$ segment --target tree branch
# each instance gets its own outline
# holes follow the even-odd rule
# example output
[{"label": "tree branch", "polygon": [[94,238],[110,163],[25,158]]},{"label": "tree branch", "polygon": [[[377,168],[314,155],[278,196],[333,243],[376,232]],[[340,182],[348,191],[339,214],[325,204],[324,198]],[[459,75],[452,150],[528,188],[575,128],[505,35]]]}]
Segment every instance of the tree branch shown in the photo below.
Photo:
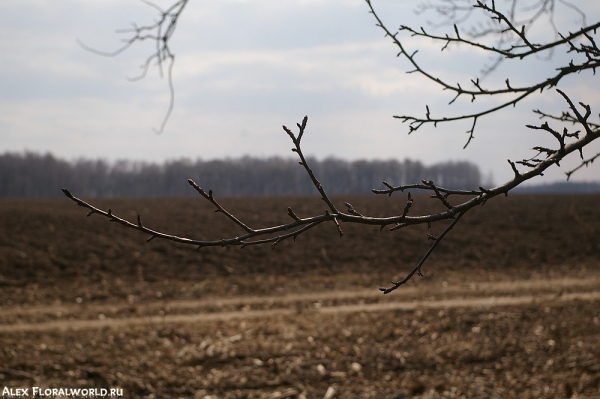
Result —
[{"label": "tree branch", "polygon": [[404,278],[398,281],[392,281],[392,286],[387,288],[383,287],[378,289],[384,294],[388,294],[392,292],[407,282],[413,277],[415,273],[419,276],[423,276],[421,271],[421,267],[430,255],[445,236],[458,222],[464,213],[459,213],[456,217],[450,224],[443,232],[440,236],[434,239],[434,243],[429,249],[424,256],[414,268],[411,272],[407,274]]},{"label": "tree branch", "polygon": [[[427,105],[425,117],[417,117],[409,115],[397,115],[393,117],[409,123],[409,133],[416,131],[424,125],[432,123],[435,128],[440,123],[462,120],[472,120],[473,124],[468,133],[469,137],[465,145],[465,149],[474,137],[475,124],[479,118],[516,104],[535,92],[554,87],[566,76],[588,70],[595,71],[600,65],[600,51],[592,36],[600,26],[599,22],[564,36],[556,33],[560,38],[541,45],[531,43],[527,38],[525,24],[518,30],[514,14],[515,1],[508,16],[496,9],[493,1],[491,6],[479,1],[472,7],[483,10],[490,15],[491,20],[503,26],[500,30],[492,32],[501,36],[507,31],[515,34],[521,44],[514,44],[507,48],[503,48],[464,38],[460,34],[456,24],[453,25],[454,35],[439,36],[430,34],[422,28],[419,30],[402,25],[397,33],[392,33],[384,24],[376,12],[370,0],[365,0],[376,20],[376,26],[380,27],[399,49],[398,56],[403,56],[415,68],[407,73],[419,73],[444,89],[455,93],[449,104],[453,103],[462,95],[470,97],[472,101],[481,96],[493,96],[503,94],[512,94],[513,98],[479,112],[455,116],[432,117]],[[531,85],[519,87],[511,87],[509,79],[505,79],[506,87],[491,89],[485,89],[477,78],[470,80],[475,89],[466,89],[459,83],[454,85],[434,76],[419,64],[415,58],[417,51],[409,52],[398,37],[401,31],[407,31],[412,35],[444,42],[443,51],[451,43],[461,43],[501,56],[491,68],[495,68],[502,59],[522,59],[533,54],[537,54],[542,51],[549,51],[560,46],[568,46],[566,52],[574,52],[583,56],[584,60],[576,63],[572,61],[567,65],[559,67],[556,74]],[[456,11],[467,9],[452,2],[443,9],[442,14],[456,16]],[[540,2],[540,9],[528,22],[530,26],[546,11],[546,5]],[[576,40],[586,40],[589,44],[574,45]],[[522,47],[528,50],[521,51]]]},{"label": "tree branch", "polygon": [[179,18],[188,2],[188,0],[178,0],[165,10],[154,3],[147,0],[139,0],[147,5],[157,10],[160,15],[159,19],[152,24],[139,26],[132,22],[132,28],[116,30],[118,34],[127,33],[133,34],[130,38],[125,40],[125,44],[116,50],[111,52],[104,52],[88,46],[77,40],[78,44],[84,49],[95,54],[108,57],[115,57],[137,43],[150,40],[155,42],[155,51],[147,57],[145,61],[141,66],[141,73],[137,76],[132,78],[128,78],[129,81],[136,81],[144,78],[151,64],[155,61],[161,78],[163,77],[163,63],[168,61],[167,74],[167,80],[170,96],[169,105],[161,123],[159,129],[153,128],[153,131],[157,134],[161,134],[165,127],[173,110],[175,93],[173,83],[173,78],[172,71],[175,60],[175,56],[170,49],[169,44],[178,22]]},{"label": "tree branch", "polygon": [[[414,201],[409,192],[407,202],[402,214],[385,217],[374,217],[366,216],[356,211],[351,204],[347,203],[348,213],[340,212],[329,198],[321,184],[307,163],[301,148],[301,141],[308,120],[306,116],[301,124],[297,124],[300,132],[296,136],[286,126],[282,127],[296,145],[293,151],[297,153],[302,165],[329,208],[325,213],[301,219],[289,207],[287,213],[294,221],[285,224],[258,229],[249,227],[223,208],[215,199],[211,190],[205,191],[192,180],[188,180],[189,184],[204,198],[216,207],[216,212],[222,213],[242,229],[244,233],[237,236],[215,240],[196,240],[163,233],[144,226],[139,215],[135,224],[113,214],[111,210],[104,211],[74,196],[68,189],[63,188],[64,194],[78,205],[88,209],[88,216],[97,214],[124,226],[150,235],[148,241],[157,238],[193,245],[199,248],[211,246],[229,246],[236,245],[241,247],[271,243],[274,249],[281,241],[291,238],[295,238],[323,222],[334,222],[341,238],[343,234],[339,222],[367,225],[376,225],[382,228],[393,224],[392,231],[411,225],[428,224],[450,219],[452,222],[439,237],[430,236],[435,242],[418,264],[404,279],[393,283],[392,287],[382,289],[384,293],[391,292],[410,279],[415,273],[420,274],[421,267],[439,243],[465,213],[476,206],[485,204],[487,200],[502,194],[507,195],[510,190],[531,178],[542,175],[547,168],[560,162],[566,156],[574,152],[580,152],[584,147],[600,137],[600,129],[592,130],[581,138],[573,134],[561,136],[563,140],[572,139],[571,143],[562,143],[558,150],[542,149],[547,155],[545,159],[539,161],[528,170],[522,173],[518,171],[513,163],[509,161],[515,173],[514,178],[497,187],[470,191],[445,189],[437,186],[431,181],[422,181],[422,184],[407,185],[395,187],[384,181],[385,190],[373,190],[374,193],[391,195],[394,191],[402,191],[406,189],[415,188],[432,191],[432,196],[440,201],[445,209],[438,213],[416,216],[407,216]],[[446,198],[453,194],[473,197],[457,205],[451,205]],[[584,124],[588,115],[588,108],[584,107],[587,113],[578,122]],[[574,105],[562,91],[561,94],[573,109]],[[590,163],[600,155],[584,162]]]},{"label": "tree branch", "polygon": [[600,157],[600,153],[599,153],[594,156],[586,160],[583,160],[580,165],[575,168],[572,170],[565,173],[567,177],[567,180],[569,180],[572,174],[573,174],[580,169],[585,166],[586,168],[590,164],[594,162],[594,160]]}]

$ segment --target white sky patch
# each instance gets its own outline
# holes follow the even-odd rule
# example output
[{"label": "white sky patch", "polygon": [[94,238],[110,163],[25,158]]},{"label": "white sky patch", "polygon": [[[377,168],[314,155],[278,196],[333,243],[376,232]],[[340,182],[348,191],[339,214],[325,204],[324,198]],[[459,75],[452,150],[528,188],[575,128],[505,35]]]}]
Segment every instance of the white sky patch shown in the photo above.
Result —
[{"label": "white sky patch", "polygon": [[[381,55],[389,45],[379,42],[366,42],[293,49],[282,51],[270,50],[220,51],[197,52],[183,56],[177,67],[177,81],[184,81],[195,78],[202,79],[202,89],[219,89],[230,90],[251,89],[262,90],[283,87],[287,90],[317,92],[348,89],[361,91],[365,96],[386,96],[429,86],[428,94],[433,95],[432,85],[427,85],[414,79],[403,79],[404,73],[393,65],[381,65]],[[264,71],[272,71],[276,74],[281,74],[281,80],[275,79],[273,74],[265,74]]]}]

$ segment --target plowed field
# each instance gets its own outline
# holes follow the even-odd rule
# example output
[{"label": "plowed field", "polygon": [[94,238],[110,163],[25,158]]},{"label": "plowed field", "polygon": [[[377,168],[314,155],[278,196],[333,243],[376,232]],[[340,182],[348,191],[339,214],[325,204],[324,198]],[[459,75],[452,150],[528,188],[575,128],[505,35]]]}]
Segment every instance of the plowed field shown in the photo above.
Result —
[{"label": "plowed field", "polygon": [[[334,225],[324,225],[276,247],[202,248],[155,240],[145,243],[147,237],[94,215],[86,219],[86,211],[67,200],[2,200],[0,208],[0,389],[27,389],[31,398],[33,388],[119,388],[127,398],[497,398],[600,398],[600,196],[511,196],[494,200],[466,215],[424,265],[424,275],[385,297],[376,289],[408,272],[428,249],[427,233],[439,234],[445,225],[379,232],[377,227],[342,225],[345,234],[341,240]],[[241,233],[239,228],[200,199],[102,199],[91,203],[134,221],[138,212],[147,227],[192,238],[221,238]],[[316,198],[225,198],[220,202],[248,225],[256,228],[289,221],[288,205],[300,218],[325,211],[323,202]],[[381,215],[402,213],[405,197],[364,197],[335,198],[338,203],[349,202],[362,214]],[[417,196],[411,214],[436,211],[439,201]]]}]

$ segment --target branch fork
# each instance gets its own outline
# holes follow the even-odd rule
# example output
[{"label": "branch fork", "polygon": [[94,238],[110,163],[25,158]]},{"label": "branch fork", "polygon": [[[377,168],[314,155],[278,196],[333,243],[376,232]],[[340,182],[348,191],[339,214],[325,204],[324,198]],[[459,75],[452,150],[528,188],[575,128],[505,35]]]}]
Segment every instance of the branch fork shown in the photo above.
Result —
[{"label": "branch fork", "polygon": [[[469,136],[464,147],[468,146],[474,138],[476,124],[478,119],[518,103],[535,92],[554,87],[566,76],[600,67],[600,49],[592,36],[600,26],[600,22],[580,29],[567,35],[561,35],[556,29],[552,21],[550,23],[555,32],[555,40],[542,44],[531,43],[526,33],[545,11],[545,0],[533,5],[531,9],[540,8],[536,14],[527,21],[517,22],[513,8],[508,15],[498,10],[493,1],[491,6],[479,0],[472,7],[462,6],[453,1],[441,6],[426,4],[421,7],[421,12],[432,8],[448,19],[438,26],[451,25],[454,33],[440,36],[433,35],[422,28],[416,29],[402,24],[397,33],[392,33],[378,16],[370,0],[365,0],[376,21],[376,26],[381,28],[399,50],[398,56],[403,56],[413,67],[408,73],[418,73],[446,90],[455,94],[448,104],[452,104],[462,95],[470,97],[472,102],[480,96],[513,95],[510,99],[476,113],[433,118],[428,105],[424,117],[419,117],[408,115],[396,115],[403,123],[409,122],[409,135],[428,123],[436,127],[441,123],[462,120],[472,120],[472,126],[467,132]],[[516,59],[521,60],[544,51],[551,52],[562,46],[567,46],[566,53],[573,52],[582,56],[582,60],[558,68],[555,76],[549,76],[529,86],[515,87],[510,84],[509,77],[504,80],[505,87],[499,87],[495,89],[483,89],[478,78],[469,80],[475,89],[464,88],[460,83],[453,84],[435,76],[422,66],[415,57],[417,52],[409,52],[397,34],[404,31],[411,36],[426,38],[443,43],[441,50],[445,50],[450,43],[463,44],[498,56],[497,61],[483,72],[483,76],[489,74],[504,60]],[[498,24],[499,28],[472,32],[470,40],[459,33],[457,23],[464,21],[476,9],[482,10],[490,19]],[[494,34],[499,38],[495,46],[476,40]],[[576,115],[581,123],[590,115],[586,110],[586,116]],[[585,25],[585,14],[572,6],[581,16]],[[573,42],[584,39],[588,41],[577,46]],[[461,18],[457,16],[458,11],[465,12],[465,17]],[[514,40],[507,39],[510,35],[514,35]],[[510,46],[505,46],[507,40]]]}]

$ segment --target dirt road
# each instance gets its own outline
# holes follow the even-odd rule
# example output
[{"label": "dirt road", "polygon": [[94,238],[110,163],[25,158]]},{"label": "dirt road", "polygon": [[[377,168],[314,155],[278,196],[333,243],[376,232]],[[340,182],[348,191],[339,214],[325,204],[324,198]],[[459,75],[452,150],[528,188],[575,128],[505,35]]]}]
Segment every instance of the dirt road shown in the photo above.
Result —
[{"label": "dirt road", "polygon": [[114,328],[126,326],[156,324],[204,323],[219,320],[266,318],[312,312],[322,314],[362,312],[380,312],[396,310],[413,310],[421,308],[441,308],[512,306],[581,300],[592,301],[600,299],[600,278],[576,279],[563,279],[532,280],[452,286],[430,287],[422,290],[412,286],[392,295],[384,296],[376,290],[340,291],[331,291],[298,295],[254,297],[214,298],[191,301],[157,301],[134,305],[127,303],[76,305],[59,305],[28,307],[22,306],[0,310],[0,320],[4,321],[0,328],[0,333],[20,331],[34,331],[96,329],[109,327]]}]

